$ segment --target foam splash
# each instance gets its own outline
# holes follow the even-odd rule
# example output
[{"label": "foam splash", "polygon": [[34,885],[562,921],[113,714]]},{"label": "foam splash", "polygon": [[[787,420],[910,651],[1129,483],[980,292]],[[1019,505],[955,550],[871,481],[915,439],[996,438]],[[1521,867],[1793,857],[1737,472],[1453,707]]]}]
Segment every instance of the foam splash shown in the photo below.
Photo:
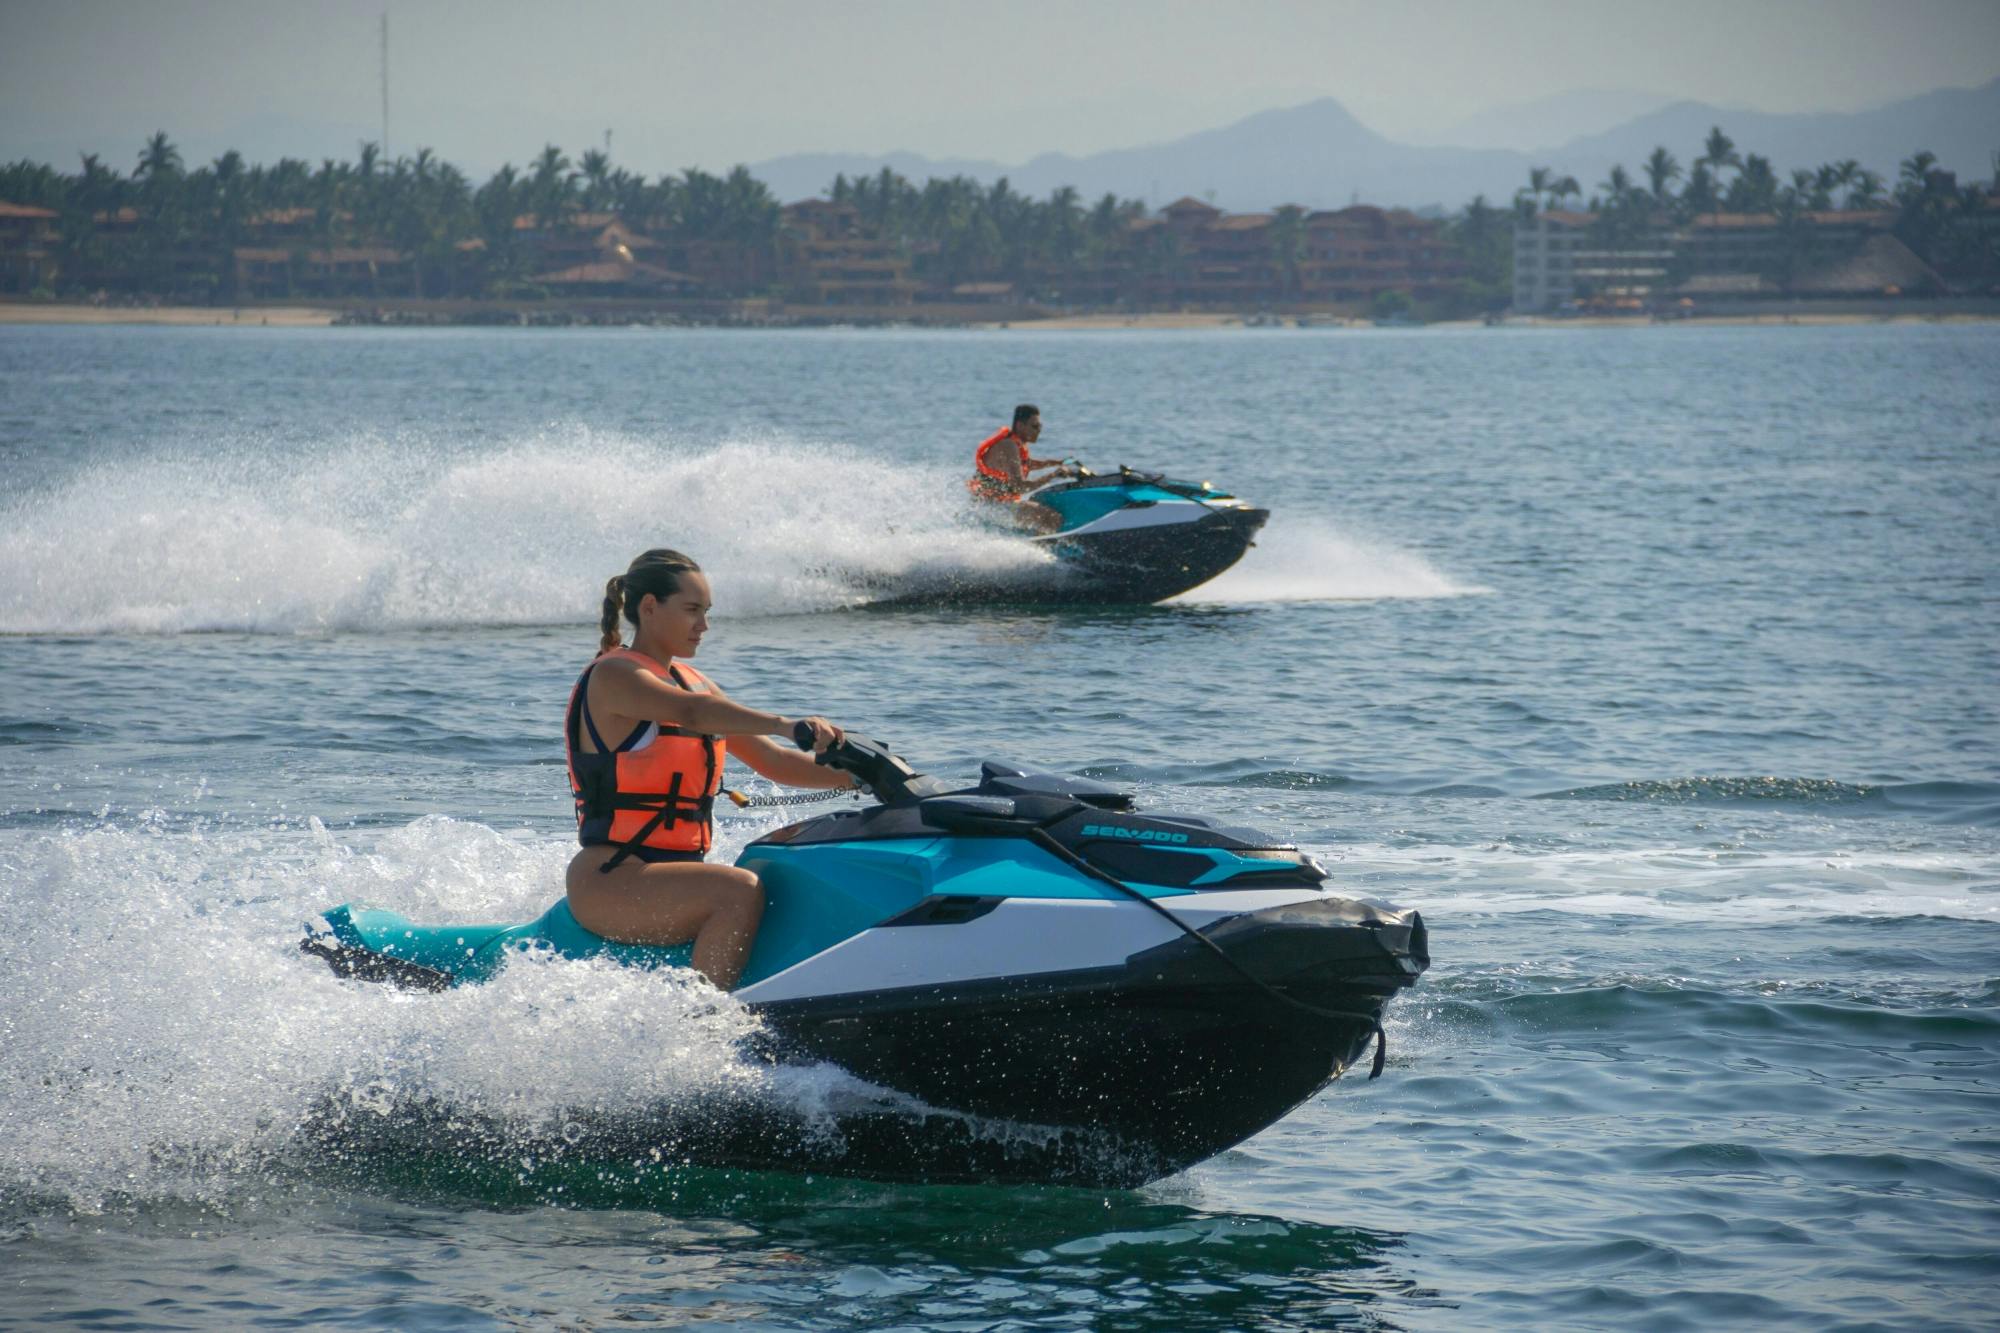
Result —
[{"label": "foam splash", "polygon": [[976,521],[954,472],[903,465],[833,447],[745,441],[700,451],[577,428],[473,455],[363,439],[279,466],[248,444],[221,444],[212,457],[172,452],[84,471],[52,491],[12,499],[0,513],[0,633],[383,630],[471,625],[569,624],[593,618],[604,581],[630,553],[662,544],[697,553],[735,616],[828,610],[867,599],[869,588],[908,578],[999,571],[1035,564],[1042,555]]},{"label": "foam splash", "polygon": [[1195,602],[1245,603],[1443,598],[1476,594],[1487,590],[1458,583],[1415,554],[1388,543],[1361,538],[1317,522],[1287,523],[1280,516],[1270,521],[1253,548],[1239,564],[1207,584],[1192,590],[1176,600]]},{"label": "foam splash", "polygon": [[[579,1180],[646,1190],[658,1172],[688,1162],[943,1179],[1142,1181],[1160,1173],[1153,1159],[1094,1129],[1015,1124],[932,1107],[824,1064],[772,1063],[759,1053],[759,1020],[687,969],[648,971],[524,951],[482,985],[423,995],[342,979],[297,949],[303,924],[338,901],[377,903],[426,922],[516,922],[537,916],[558,893],[574,844],[432,815],[380,835],[367,851],[342,842],[315,820],[252,829],[82,822],[50,832],[0,834],[0,1095],[0,1212],[22,1203],[93,1213],[163,1197],[223,1208],[246,1196],[371,1171],[543,1202],[572,1197]],[[723,836],[723,856],[761,830],[740,822]]]},{"label": "foam splash", "polygon": [[55,1197],[86,1211],[135,1194],[220,1200],[289,1155],[301,1130],[330,1098],[360,1114],[424,1097],[509,1125],[559,1128],[580,1106],[611,1115],[706,1096],[778,1095],[809,1120],[822,1093],[813,1070],[787,1071],[788,1086],[770,1091],[770,1069],[740,1055],[737,1042],[756,1026],[748,1013],[689,972],[654,973],[526,956],[482,987],[419,997],[342,981],[295,950],[304,917],[346,899],[382,901],[431,920],[523,920],[539,912],[557,892],[570,848],[561,842],[510,838],[477,825],[428,817],[360,853],[318,829],[174,833],[94,827],[12,837],[0,846],[0,899],[11,927],[0,935],[0,1122],[10,1127],[0,1154],[0,1193]]},{"label": "foam splash", "polygon": [[[256,441],[222,440],[201,455],[179,449],[86,469],[50,490],[13,497],[0,510],[0,634],[369,631],[462,626],[572,624],[593,619],[604,581],[629,553],[664,544],[697,554],[733,615],[809,613],[856,605],[892,588],[1032,570],[1047,555],[978,520],[953,469],[896,463],[843,447],[749,440],[698,449],[573,426],[475,454],[366,437],[337,443],[304,460],[270,458]],[[1475,592],[1393,545],[1279,520],[1240,566],[1187,596],[1194,601],[1246,602],[1445,597]]]}]

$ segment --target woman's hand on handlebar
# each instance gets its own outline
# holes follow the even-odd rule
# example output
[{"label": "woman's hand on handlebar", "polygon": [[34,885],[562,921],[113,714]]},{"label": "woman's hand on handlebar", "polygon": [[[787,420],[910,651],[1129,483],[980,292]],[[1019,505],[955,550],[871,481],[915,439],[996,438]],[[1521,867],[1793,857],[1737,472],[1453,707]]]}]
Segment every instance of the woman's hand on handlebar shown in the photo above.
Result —
[{"label": "woman's hand on handlebar", "polygon": [[841,742],[845,736],[840,728],[822,717],[813,716],[796,720],[791,727],[793,738],[801,750],[809,750],[816,755],[823,754],[830,747]]}]

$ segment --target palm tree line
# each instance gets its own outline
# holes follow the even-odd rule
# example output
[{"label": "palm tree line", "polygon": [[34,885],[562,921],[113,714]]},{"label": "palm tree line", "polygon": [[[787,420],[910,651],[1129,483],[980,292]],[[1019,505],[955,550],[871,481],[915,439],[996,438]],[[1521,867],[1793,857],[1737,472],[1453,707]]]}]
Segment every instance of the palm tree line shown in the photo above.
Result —
[{"label": "palm tree line", "polygon": [[1717,125],[1686,169],[1666,146],[1657,146],[1641,166],[1642,181],[1617,164],[1587,197],[1577,179],[1538,165],[1530,170],[1527,184],[1513,198],[1514,217],[1525,220],[1576,199],[1591,216],[1598,238],[1612,245],[1631,243],[1662,224],[1684,226],[1725,214],[1768,215],[1784,233],[1804,235],[1816,213],[1894,210],[1894,233],[1940,271],[1975,274],[2000,273],[1995,229],[1971,221],[1988,209],[1991,191],[2000,188],[2000,154],[1996,154],[1994,180],[1960,185],[1951,173],[1938,170],[1936,155],[1922,150],[1902,162],[1894,186],[1853,158],[1792,171],[1781,181],[1769,157],[1739,151],[1736,142]]},{"label": "palm tree line", "polygon": [[[931,178],[920,187],[886,167],[873,176],[836,176],[828,193],[833,203],[853,206],[868,237],[888,241],[916,260],[917,272],[949,287],[967,281],[996,280],[1026,284],[1058,297],[1087,271],[1099,272],[1131,257],[1131,222],[1148,215],[1145,203],[1108,193],[1087,208],[1075,187],[1058,187],[1043,201],[1014,191],[1004,176],[988,187],[969,177]],[[1159,264],[1172,259],[1148,252],[1141,256]]]},{"label": "palm tree line", "polygon": [[[129,177],[87,153],[73,176],[28,160],[0,166],[0,198],[56,210],[62,271],[152,292],[232,297],[234,250],[256,236],[260,218],[310,210],[313,247],[386,246],[410,258],[415,290],[395,295],[473,296],[500,294],[528,279],[538,256],[516,220],[525,217],[546,228],[579,211],[616,213],[635,229],[685,240],[726,242],[754,249],[776,246],[780,208],[765,186],[740,166],[722,177],[695,169],[650,180],[612,165],[606,153],[592,150],[573,160],[549,145],[523,169],[506,164],[481,185],[428,149],[386,162],[374,143],[363,143],[353,161],[282,159],[272,166],[248,165],[236,150],[191,170],[164,131],[148,138]],[[127,208],[138,216],[136,229],[112,225]]]},{"label": "palm tree line", "polygon": [[[147,138],[128,177],[88,153],[74,175],[28,160],[0,166],[0,198],[56,210],[61,282],[226,301],[237,298],[234,250],[257,239],[261,218],[308,211],[312,247],[380,246],[408,258],[409,287],[384,295],[479,297],[531,294],[540,252],[522,217],[545,231],[578,214],[615,214],[633,229],[670,244],[732,248],[747,282],[769,291],[776,264],[801,245],[770,190],[741,165],[721,176],[694,169],[647,179],[592,149],[573,159],[551,144],[521,169],[505,164],[481,185],[427,149],[386,162],[376,144],[363,143],[353,161],[282,159],[270,166],[249,164],[234,149],[191,169],[165,131]],[[1469,264],[1465,305],[1503,305],[1511,283],[1512,225],[1573,200],[1582,203],[1607,242],[1628,241],[1663,220],[1680,225],[1717,213],[1766,213],[1799,227],[1813,211],[1894,207],[1898,234],[1930,262],[1961,271],[2000,271],[1992,252],[1995,230],[1965,224],[1987,204],[1984,185],[1958,186],[1927,151],[1905,160],[1894,188],[1851,158],[1779,178],[1767,157],[1745,153],[1717,126],[1686,170],[1664,145],[1655,149],[1636,177],[1617,165],[1588,197],[1574,177],[1536,166],[1508,209],[1478,195],[1446,224]],[[1149,212],[1142,201],[1107,194],[1090,205],[1067,185],[1040,199],[966,177],[933,178],[919,186],[886,168],[873,175],[834,179],[830,198],[853,208],[863,235],[907,257],[916,276],[938,287],[999,280],[1029,299],[1122,299],[1147,280],[1170,287],[1192,260],[1176,229],[1132,227]],[[1306,210],[1289,205],[1275,210],[1268,233],[1271,294],[1280,301],[1297,288]],[[107,225],[129,208],[137,227]]]},{"label": "palm tree line", "polygon": [[[270,166],[248,164],[236,150],[191,169],[165,132],[148,138],[129,177],[88,153],[74,175],[28,160],[0,166],[0,199],[54,209],[64,282],[111,283],[131,290],[228,300],[236,296],[234,250],[256,240],[261,218],[309,210],[312,247],[384,246],[408,257],[415,275],[403,296],[505,296],[529,289],[539,257],[535,238],[517,219],[547,230],[579,214],[614,214],[634,230],[671,244],[693,242],[734,248],[751,259],[776,261],[801,239],[786,232],[780,202],[743,165],[721,176],[695,169],[648,178],[613,165],[605,151],[589,150],[573,159],[551,144],[521,169],[508,163],[480,185],[427,149],[386,162],[375,143],[363,143],[352,161],[283,159]],[[911,258],[919,275],[947,284],[998,279],[1054,290],[1087,268],[1105,265],[1146,206],[1109,195],[1088,209],[1069,186],[1038,200],[1013,190],[1004,178],[989,187],[969,178],[933,179],[918,187],[887,169],[876,176],[835,179],[831,198],[854,207],[868,238],[887,240]],[[136,214],[137,227],[115,225],[124,209]],[[771,270],[754,262],[737,268],[754,273]]]}]

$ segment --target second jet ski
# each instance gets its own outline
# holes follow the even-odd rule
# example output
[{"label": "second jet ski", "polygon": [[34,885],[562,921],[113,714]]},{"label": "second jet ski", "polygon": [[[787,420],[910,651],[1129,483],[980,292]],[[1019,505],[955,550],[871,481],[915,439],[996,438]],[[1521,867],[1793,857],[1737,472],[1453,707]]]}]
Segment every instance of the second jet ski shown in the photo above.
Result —
[{"label": "second jet ski", "polygon": [[878,588],[873,605],[996,604],[1085,605],[1145,604],[1165,600],[1202,585],[1236,564],[1253,544],[1270,513],[1206,482],[1193,482],[1124,467],[1103,476],[1072,464],[1065,475],[1030,490],[1023,499],[1054,511],[1061,520],[1057,531],[1025,537],[1039,558],[1023,565],[1001,569],[941,570],[906,576]]}]

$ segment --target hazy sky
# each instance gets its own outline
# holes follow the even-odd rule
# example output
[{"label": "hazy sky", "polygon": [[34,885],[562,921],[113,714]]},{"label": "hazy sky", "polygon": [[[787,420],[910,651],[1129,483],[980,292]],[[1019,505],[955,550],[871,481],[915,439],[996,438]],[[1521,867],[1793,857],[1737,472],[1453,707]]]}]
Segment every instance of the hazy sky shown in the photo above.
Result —
[{"label": "hazy sky", "polygon": [[1166,140],[1262,110],[1331,95],[1389,137],[1432,140],[1480,113],[1577,89],[1633,90],[1771,111],[1856,110],[1944,86],[1982,84],[2000,72],[2000,0],[1595,0],[1362,0],[977,0],[686,0],[656,3],[526,0],[153,0],[0,0],[0,161],[29,156],[74,170],[77,150],[93,150],[128,171],[147,132],[166,128],[193,164],[236,145],[255,158],[353,156],[356,139],[380,137],[379,16],[390,16],[390,147],[401,154],[423,144],[478,175],[556,141],[574,154],[612,134],[613,159],[645,174],[816,150],[897,151],[1019,162],[1048,149],[1076,154]]}]

